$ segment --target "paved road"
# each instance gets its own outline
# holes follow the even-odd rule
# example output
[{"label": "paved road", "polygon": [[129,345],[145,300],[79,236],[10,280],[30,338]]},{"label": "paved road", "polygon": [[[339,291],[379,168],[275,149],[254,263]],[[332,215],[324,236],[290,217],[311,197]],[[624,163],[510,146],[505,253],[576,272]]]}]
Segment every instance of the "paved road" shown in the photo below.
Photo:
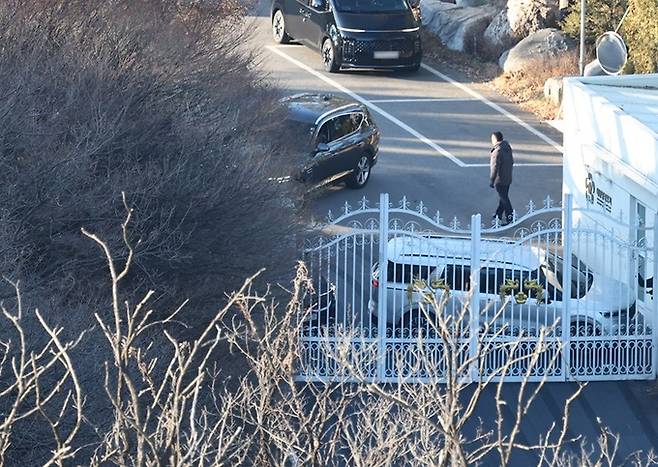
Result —
[{"label": "paved road", "polygon": [[[259,17],[255,41],[264,49],[263,66],[287,93],[314,91],[346,93],[368,102],[383,135],[379,162],[367,187],[356,192],[339,185],[324,193],[317,202],[317,214],[323,214],[346,201],[353,203],[363,196],[377,200],[380,192],[388,192],[393,200],[406,196],[413,200],[422,200],[432,209],[439,209],[449,218],[456,216],[465,220],[478,211],[487,214],[494,212],[497,202],[495,192],[488,186],[488,161],[491,131],[501,130],[514,148],[517,165],[510,195],[517,212],[524,210],[529,199],[540,200],[547,195],[559,198],[561,191],[561,135],[551,127],[520,111],[483,86],[463,86],[465,78],[455,73],[445,76],[441,70],[425,68],[416,74],[369,72],[356,72],[329,74],[322,70],[319,54],[301,45],[277,46],[271,42],[267,16]],[[551,145],[532,131],[556,143]],[[509,117],[521,119],[524,127]]]},{"label": "paved road", "polygon": [[[517,211],[524,211],[529,199],[539,201],[548,195],[555,199],[561,197],[561,135],[551,127],[519,109],[483,85],[470,83],[467,78],[452,70],[425,65],[418,74],[395,74],[374,72],[324,73],[318,53],[299,45],[276,46],[271,40],[266,4],[262,4],[255,21],[254,45],[262,51],[262,68],[285,93],[309,92],[333,92],[347,94],[368,104],[383,135],[379,162],[367,187],[357,191],[338,185],[319,195],[314,210],[319,217],[329,210],[337,211],[346,201],[354,205],[363,196],[376,201],[380,192],[389,192],[393,201],[405,195],[412,201],[422,200],[432,211],[439,209],[446,220],[456,216],[466,223],[472,214],[478,212],[488,216],[496,207],[495,192],[488,187],[488,166],[489,134],[495,130],[501,130],[514,148],[517,165],[510,196]],[[621,382],[591,383],[574,407],[571,419],[571,432],[581,434],[594,441],[598,434],[597,417],[621,435],[620,454],[625,455],[636,450],[658,449],[658,382]],[[555,421],[559,423],[564,400],[574,389],[572,384],[556,383],[546,387],[523,428],[524,438],[532,442]],[[484,405],[480,417],[486,421],[493,416],[495,408]],[[507,388],[510,397],[518,387],[510,383]],[[526,463],[519,458],[517,466]]]}]

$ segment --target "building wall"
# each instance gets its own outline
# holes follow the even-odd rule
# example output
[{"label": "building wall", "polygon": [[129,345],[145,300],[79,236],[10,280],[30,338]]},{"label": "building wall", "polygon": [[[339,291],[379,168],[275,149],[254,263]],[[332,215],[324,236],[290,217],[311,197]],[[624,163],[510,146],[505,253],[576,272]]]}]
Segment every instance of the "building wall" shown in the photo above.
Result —
[{"label": "building wall", "polygon": [[[572,194],[574,203],[574,223],[582,229],[592,228],[596,225],[605,227],[623,242],[634,242],[639,235],[634,226],[636,222],[636,201],[646,208],[645,216],[647,227],[652,227],[658,204],[658,138],[646,127],[596,93],[597,86],[587,86],[578,79],[565,80],[563,106],[565,131],[564,136],[563,192]],[[636,263],[620,258],[601,257],[602,248],[593,239],[584,237],[575,243],[574,253],[594,269],[609,270],[610,262],[618,260],[618,279],[627,282],[636,281]],[[653,241],[653,233],[641,231],[639,236],[644,236],[650,246]],[[653,264],[645,264],[650,272]]]}]

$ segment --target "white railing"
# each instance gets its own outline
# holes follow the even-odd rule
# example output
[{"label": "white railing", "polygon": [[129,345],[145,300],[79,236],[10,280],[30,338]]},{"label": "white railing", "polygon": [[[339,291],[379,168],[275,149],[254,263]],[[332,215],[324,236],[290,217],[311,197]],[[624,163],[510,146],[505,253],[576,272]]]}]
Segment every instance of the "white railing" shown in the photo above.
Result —
[{"label": "white railing", "polygon": [[657,334],[651,330],[658,321],[658,303],[644,281],[641,288],[637,276],[638,260],[653,265],[653,278],[657,277],[655,234],[651,245],[637,245],[616,236],[615,232],[633,232],[618,219],[611,219],[613,230],[602,225],[574,225],[572,199],[567,195],[560,206],[547,197],[540,209],[530,201],[527,212],[514,218],[509,225],[482,226],[480,214],[472,215],[468,228],[462,228],[457,218],[446,225],[438,212],[431,217],[422,201],[413,207],[405,197],[394,207],[384,193],[374,207],[364,197],[355,209],[346,203],[337,218],[329,214],[331,237],[319,237],[305,250],[305,260],[315,287],[310,307],[315,309],[301,336],[300,378],[307,380],[355,379],[381,382],[422,381],[444,377],[450,367],[467,378],[551,380],[636,379],[655,378],[658,353]]}]

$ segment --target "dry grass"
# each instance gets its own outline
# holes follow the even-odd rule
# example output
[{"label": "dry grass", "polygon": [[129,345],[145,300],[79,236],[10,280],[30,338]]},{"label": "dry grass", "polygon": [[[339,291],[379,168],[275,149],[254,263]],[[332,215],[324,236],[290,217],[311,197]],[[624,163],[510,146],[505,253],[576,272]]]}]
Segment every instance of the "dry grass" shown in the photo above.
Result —
[{"label": "dry grass", "polygon": [[524,72],[505,73],[492,80],[490,83],[496,90],[524,108],[536,114],[540,119],[551,119],[556,118],[559,108],[545,98],[543,91],[546,80],[553,77],[561,77],[577,75],[578,71],[578,58],[575,52],[571,52],[551,60],[538,60]]}]

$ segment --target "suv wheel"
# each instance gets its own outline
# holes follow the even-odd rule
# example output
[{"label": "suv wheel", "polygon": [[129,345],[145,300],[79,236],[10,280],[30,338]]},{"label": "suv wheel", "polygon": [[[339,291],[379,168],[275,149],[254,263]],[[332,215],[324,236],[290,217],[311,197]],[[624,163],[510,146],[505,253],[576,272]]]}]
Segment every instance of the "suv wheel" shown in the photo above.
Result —
[{"label": "suv wheel", "polygon": [[359,189],[364,187],[367,183],[370,177],[371,168],[371,164],[370,159],[367,155],[363,155],[359,160],[355,168],[352,173],[347,180],[347,183],[350,188]]},{"label": "suv wheel", "polygon": [[284,16],[281,10],[276,10],[272,19],[272,30],[273,38],[276,43],[283,44],[289,43],[291,41],[291,37],[287,33],[285,27],[285,21]]},{"label": "suv wheel", "polygon": [[336,60],[335,48],[333,43],[330,38],[326,38],[322,44],[321,52],[322,56],[323,63],[326,71],[331,72],[337,72],[340,68]]}]

